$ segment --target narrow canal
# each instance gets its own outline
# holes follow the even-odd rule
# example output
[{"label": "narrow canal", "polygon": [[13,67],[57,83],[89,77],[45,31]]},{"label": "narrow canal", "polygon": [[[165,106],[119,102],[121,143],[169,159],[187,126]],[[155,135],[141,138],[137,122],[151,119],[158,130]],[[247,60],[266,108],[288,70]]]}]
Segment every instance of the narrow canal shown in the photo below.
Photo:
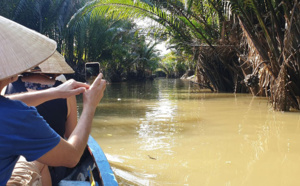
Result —
[{"label": "narrow canal", "polygon": [[266,98],[253,97],[247,94],[229,94],[204,92],[199,92],[191,83],[177,79],[157,79],[151,82],[135,83],[130,82],[108,85],[101,106],[97,109],[91,134],[101,146],[109,161],[120,185],[169,185],[214,186],[218,185],[231,186],[300,185],[299,173],[300,169],[300,112],[283,113],[273,111]]}]

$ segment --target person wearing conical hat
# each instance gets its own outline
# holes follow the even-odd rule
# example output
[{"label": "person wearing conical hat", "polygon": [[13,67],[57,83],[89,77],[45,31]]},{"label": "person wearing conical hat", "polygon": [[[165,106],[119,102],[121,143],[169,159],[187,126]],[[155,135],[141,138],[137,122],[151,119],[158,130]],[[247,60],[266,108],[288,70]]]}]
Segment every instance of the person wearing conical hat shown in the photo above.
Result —
[{"label": "person wearing conical hat", "polygon": [[[11,94],[41,90],[59,86],[59,85],[63,83],[55,78],[62,74],[71,74],[75,72],[66,62],[64,58],[60,53],[56,51],[52,56],[42,63],[35,68],[29,70],[19,76],[17,81],[9,84],[6,88],[5,94],[7,95]],[[75,127],[77,123],[77,109],[76,98],[77,97],[73,96],[66,99],[59,99],[51,100],[39,105],[36,107],[38,111],[49,124],[60,136],[64,138],[68,138]]]},{"label": "person wearing conical hat", "polygon": [[[0,185],[6,185],[20,156],[22,156],[29,162],[36,160],[42,164],[53,166],[59,166],[74,167],[78,162],[86,146],[95,110],[103,95],[106,85],[106,81],[102,79],[102,74],[99,74],[91,86],[74,80],[70,80],[57,87],[31,92],[8,96],[0,96]],[[56,49],[56,42],[36,32],[10,20],[0,16],[0,92],[6,86],[17,79],[17,75],[40,64],[52,56]],[[39,114],[34,106],[53,99],[62,98],[66,98],[83,93],[83,108],[81,116],[74,130],[67,140],[60,137],[47,123]],[[31,164],[33,168],[23,173],[27,175],[25,180],[13,180],[21,182],[24,185],[37,184],[31,182],[34,176],[38,178],[33,181],[40,182],[44,180],[42,167],[35,167]],[[38,177],[42,174],[42,178]]]},{"label": "person wearing conical hat", "polygon": [[[59,86],[62,82],[56,79],[57,76],[65,74],[71,74],[75,72],[67,63],[64,58],[60,53],[56,51],[52,56],[42,63],[35,68],[29,70],[19,76],[17,81],[9,84],[6,89],[5,94],[6,95],[23,92],[42,90],[50,88]],[[68,139],[71,134],[76,126],[77,122],[77,102],[75,96],[72,96],[66,99],[57,99],[51,100],[41,104],[36,107],[39,113],[46,121],[54,131],[58,134],[63,138]],[[57,185],[64,178],[68,168],[64,167],[49,167],[52,185]],[[19,175],[12,174],[13,177],[19,177]],[[48,167],[45,165],[44,169]]]}]

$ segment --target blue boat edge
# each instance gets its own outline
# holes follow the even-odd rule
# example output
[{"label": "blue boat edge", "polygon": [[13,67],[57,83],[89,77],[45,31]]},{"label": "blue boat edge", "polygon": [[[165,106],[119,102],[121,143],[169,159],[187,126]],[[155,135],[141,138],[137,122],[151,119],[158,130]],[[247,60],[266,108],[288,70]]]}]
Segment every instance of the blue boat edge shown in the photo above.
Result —
[{"label": "blue boat edge", "polygon": [[100,172],[104,186],[118,186],[118,183],[115,176],[107,159],[105,155],[100,146],[94,138],[90,135],[88,141],[88,145],[90,149]]}]

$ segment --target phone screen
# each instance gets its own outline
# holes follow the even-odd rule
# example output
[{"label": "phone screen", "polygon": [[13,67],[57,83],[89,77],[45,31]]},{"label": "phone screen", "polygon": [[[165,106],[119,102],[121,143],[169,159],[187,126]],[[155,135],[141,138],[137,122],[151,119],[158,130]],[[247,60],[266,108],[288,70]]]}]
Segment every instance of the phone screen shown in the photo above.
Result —
[{"label": "phone screen", "polygon": [[88,84],[92,84],[93,82],[100,72],[100,63],[98,62],[89,62],[85,64],[85,75],[86,81]]}]

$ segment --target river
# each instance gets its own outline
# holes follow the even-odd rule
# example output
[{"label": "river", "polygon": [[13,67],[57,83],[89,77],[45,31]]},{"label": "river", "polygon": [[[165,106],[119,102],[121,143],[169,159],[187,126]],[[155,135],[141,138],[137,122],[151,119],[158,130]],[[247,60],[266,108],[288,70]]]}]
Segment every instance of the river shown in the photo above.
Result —
[{"label": "river", "polygon": [[199,90],[190,82],[177,79],[156,79],[152,81],[140,83],[127,82],[107,85],[105,95],[96,111],[91,135],[95,138],[105,153],[108,159],[120,185],[162,185],[217,186],[221,185],[228,186],[287,186],[300,185],[299,175],[300,171],[300,112],[275,112],[266,98],[254,97],[248,94],[236,94],[214,93],[203,90]]}]

